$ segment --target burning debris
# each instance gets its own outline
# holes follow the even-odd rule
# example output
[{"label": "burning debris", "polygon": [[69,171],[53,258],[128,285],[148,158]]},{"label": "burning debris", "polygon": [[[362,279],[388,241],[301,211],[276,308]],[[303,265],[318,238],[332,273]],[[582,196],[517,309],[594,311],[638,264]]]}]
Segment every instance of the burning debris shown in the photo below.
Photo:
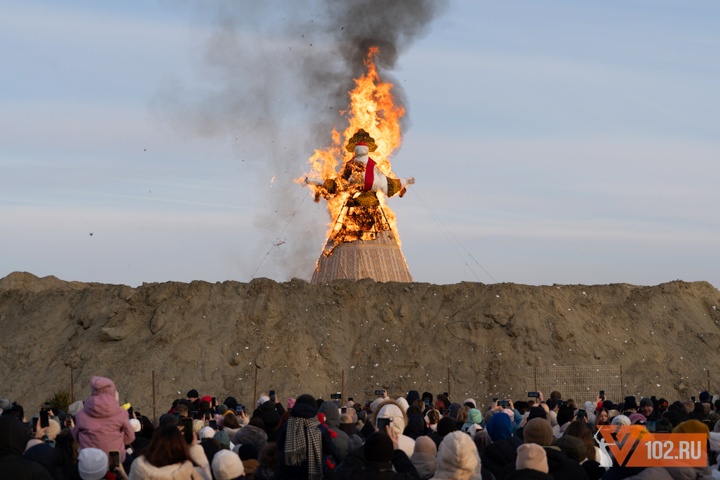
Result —
[{"label": "burning debris", "polygon": [[[351,103],[347,115],[350,124],[342,136],[337,132],[333,132],[334,145],[323,151],[317,151],[310,159],[314,171],[301,181],[311,188],[316,202],[322,197],[327,200],[332,221],[327,241],[313,277],[313,284],[339,278],[373,278],[379,281],[412,281],[400,249],[395,223],[395,217],[384,200],[395,195],[403,196],[407,186],[414,183],[414,178],[396,178],[392,173],[389,156],[401,144],[400,120],[404,114],[404,109],[395,105],[391,94],[392,84],[381,82],[372,59],[379,51],[373,46],[366,57],[367,74],[355,80],[356,86],[350,93]],[[319,274],[328,260],[322,259],[338,255],[338,249],[346,246],[341,258],[333,258],[332,263],[336,264],[329,275]],[[340,137],[348,138],[343,149],[355,155],[345,161],[340,172],[337,159],[342,154]],[[379,277],[375,271],[396,264],[400,271]],[[370,255],[367,247],[371,246],[374,253]],[[370,153],[378,155],[371,159]]]}]

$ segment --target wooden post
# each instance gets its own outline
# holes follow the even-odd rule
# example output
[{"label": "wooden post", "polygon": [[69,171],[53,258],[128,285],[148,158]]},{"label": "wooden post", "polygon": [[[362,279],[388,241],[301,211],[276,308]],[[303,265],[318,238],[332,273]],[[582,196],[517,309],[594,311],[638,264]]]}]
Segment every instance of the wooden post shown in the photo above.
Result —
[{"label": "wooden post", "polygon": [[255,367],[256,367],[255,371],[254,380],[254,384],[253,397],[251,405],[252,405],[252,409],[254,412],[255,404],[257,401],[257,390],[258,372],[259,368],[256,363]]},{"label": "wooden post", "polygon": [[622,363],[620,366],[620,399],[624,400],[623,380],[622,365]]},{"label": "wooden post", "polygon": [[707,373],[707,392],[711,393],[710,386],[710,371],[708,368]]},{"label": "wooden post", "polygon": [[344,392],[345,387],[344,372],[344,368],[341,373],[341,404],[344,404],[345,402],[345,390]]},{"label": "wooden post", "polygon": [[537,375],[537,366],[534,366],[533,372],[534,374],[534,389],[537,393],[538,390]]},{"label": "wooden post", "polygon": [[75,403],[74,390],[74,374],[73,369],[74,368],[70,367],[70,391],[71,403]]},{"label": "wooden post", "polygon": [[155,376],[155,372],[156,371],[152,370],[151,383],[152,381],[152,403],[153,419],[157,419],[156,412],[156,395]]},{"label": "wooden post", "polygon": [[447,390],[448,396],[449,398],[451,393],[450,376],[450,367],[447,367]]}]

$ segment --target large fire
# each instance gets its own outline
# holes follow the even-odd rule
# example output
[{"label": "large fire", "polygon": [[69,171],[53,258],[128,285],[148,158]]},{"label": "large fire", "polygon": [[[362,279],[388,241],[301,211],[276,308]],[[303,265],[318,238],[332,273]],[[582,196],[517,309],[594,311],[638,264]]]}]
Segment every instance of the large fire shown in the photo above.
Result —
[{"label": "large fire", "polygon": [[[316,150],[309,160],[312,170],[308,177],[302,179],[312,190],[316,202],[322,197],[326,199],[331,219],[328,236],[334,245],[357,240],[372,240],[381,231],[391,230],[399,244],[395,216],[386,203],[386,197],[398,192],[402,197],[405,185],[414,181],[394,179],[390,159],[393,153],[401,143],[400,119],[406,114],[404,108],[395,104],[392,92],[393,84],[381,81],[373,60],[379,51],[378,47],[371,47],[364,62],[367,72],[355,81],[355,88],[349,92],[350,100],[349,109],[340,113],[348,119],[349,125],[342,134],[336,131],[332,132],[333,144],[323,150]],[[362,181],[353,183],[353,178],[349,170],[354,163],[353,148],[358,144],[363,145],[367,142],[370,146],[370,154],[382,176],[387,176],[390,192],[363,192]],[[369,199],[367,193],[373,194]]]}]

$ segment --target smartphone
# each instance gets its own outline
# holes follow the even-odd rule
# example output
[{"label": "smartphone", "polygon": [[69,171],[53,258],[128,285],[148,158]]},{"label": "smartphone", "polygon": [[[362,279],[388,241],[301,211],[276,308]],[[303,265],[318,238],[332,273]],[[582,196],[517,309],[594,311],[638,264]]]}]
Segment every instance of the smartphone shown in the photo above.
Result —
[{"label": "smartphone", "polygon": [[109,451],[109,456],[108,471],[112,472],[117,468],[120,466],[120,452],[118,451]]},{"label": "smartphone", "polygon": [[390,418],[378,418],[376,422],[377,426],[379,432],[385,432],[385,427],[390,425],[389,424],[391,423],[392,419]]},{"label": "smartphone", "polygon": [[498,400],[498,405],[502,407],[509,407],[509,400],[500,400],[499,402]]},{"label": "smartphone", "polygon": [[532,392],[528,392],[527,396],[529,397],[527,398],[539,398],[539,392],[535,391],[530,391]]},{"label": "smartphone", "polygon": [[599,398],[600,398],[604,400],[605,398],[605,391],[603,390],[599,390],[599,396],[598,394]]},{"label": "smartphone", "polygon": [[330,398],[332,399],[330,400],[335,400],[343,398],[342,397],[341,391],[336,393],[331,393]]},{"label": "smartphone", "polygon": [[654,420],[648,420],[645,426],[648,432],[650,433],[654,433],[656,430],[656,421]]},{"label": "smartphone", "polygon": [[214,430],[217,430],[217,424],[216,420],[211,420],[208,425],[208,426]]},{"label": "smartphone", "polygon": [[242,412],[244,407],[241,405],[237,405],[235,409],[236,413],[240,413]]},{"label": "smartphone", "polygon": [[374,393],[378,396],[384,396],[385,394],[385,390],[381,389],[376,389]]},{"label": "smartphone", "polygon": [[341,414],[346,414],[347,412],[347,407],[341,407],[340,412],[341,410]]},{"label": "smartphone", "polygon": [[583,409],[578,409],[578,411],[576,417],[576,421],[581,421],[585,420],[587,414],[585,410]]},{"label": "smartphone", "polygon": [[211,403],[212,401],[211,406],[213,407],[217,406],[217,398],[215,397],[211,397]]},{"label": "smartphone", "polygon": [[694,396],[689,397],[691,398],[692,402],[696,402],[696,397]]},{"label": "smartphone", "polygon": [[271,401],[275,401],[276,395],[274,390],[270,390],[269,392],[269,396]]},{"label": "smartphone", "polygon": [[183,430],[183,435],[185,440],[188,445],[192,444],[193,440],[193,419],[186,417],[180,418],[180,425]]},{"label": "smartphone", "polygon": [[48,410],[43,408],[40,412],[39,416],[40,420],[40,426],[41,428],[45,428],[49,427],[49,417]]}]

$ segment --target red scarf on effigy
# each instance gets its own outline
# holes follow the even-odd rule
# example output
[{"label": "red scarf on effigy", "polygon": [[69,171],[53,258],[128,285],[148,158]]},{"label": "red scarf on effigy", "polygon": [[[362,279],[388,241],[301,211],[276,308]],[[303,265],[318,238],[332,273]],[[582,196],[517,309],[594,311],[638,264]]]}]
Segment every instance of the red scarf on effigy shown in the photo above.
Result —
[{"label": "red scarf on effigy", "polygon": [[372,158],[368,158],[365,174],[364,191],[370,191],[374,182],[374,169],[376,162]]}]

